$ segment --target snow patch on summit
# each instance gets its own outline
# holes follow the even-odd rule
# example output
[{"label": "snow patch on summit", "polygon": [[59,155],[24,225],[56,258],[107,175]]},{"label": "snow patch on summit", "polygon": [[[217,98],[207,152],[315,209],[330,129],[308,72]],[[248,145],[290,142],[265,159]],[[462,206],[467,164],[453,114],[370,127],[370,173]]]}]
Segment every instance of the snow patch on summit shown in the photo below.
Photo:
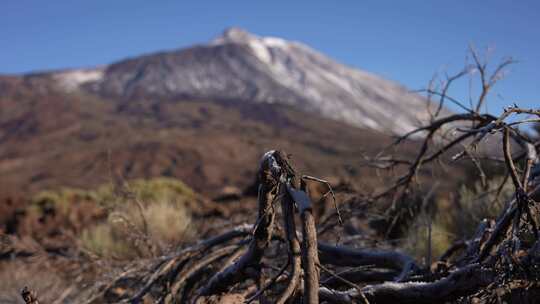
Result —
[{"label": "snow patch on summit", "polygon": [[287,50],[293,42],[289,42],[283,39],[276,37],[262,37],[255,35],[236,27],[232,27],[224,31],[222,35],[213,40],[209,45],[220,45],[229,43],[233,43],[247,45],[251,50],[255,56],[265,64],[272,64],[272,53],[273,49],[279,49],[283,51]]},{"label": "snow patch on summit", "polygon": [[[148,55],[112,64],[103,77],[99,71],[71,71],[61,77],[65,87],[75,87],[88,81],[96,81],[96,89],[107,94],[129,97],[135,92],[173,98],[177,97],[216,100],[236,100],[263,103],[278,103],[294,106],[299,109],[360,127],[365,127],[392,134],[404,134],[430,120],[428,108],[435,106],[419,95],[410,92],[399,84],[384,79],[378,76],[337,62],[302,43],[274,37],[262,37],[233,26],[209,43],[186,49]],[[447,115],[448,111],[444,109],[442,114]]]}]

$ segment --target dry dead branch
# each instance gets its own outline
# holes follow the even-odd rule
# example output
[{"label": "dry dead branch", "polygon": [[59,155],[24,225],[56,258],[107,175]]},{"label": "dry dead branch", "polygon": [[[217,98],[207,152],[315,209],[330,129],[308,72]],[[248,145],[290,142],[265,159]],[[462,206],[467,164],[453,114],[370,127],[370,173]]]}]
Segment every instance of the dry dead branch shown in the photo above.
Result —
[{"label": "dry dead branch", "polygon": [[[385,190],[369,198],[370,203],[393,195],[393,201],[387,213],[391,231],[401,215],[399,200],[406,194],[422,166],[430,162],[437,161],[446,153],[462,147],[455,160],[465,156],[474,161],[484,183],[487,176],[474,154],[475,146],[492,133],[502,133],[502,148],[508,176],[515,188],[514,198],[508,202],[496,221],[484,220],[479,223],[476,233],[471,239],[458,241],[445,252],[436,264],[423,266],[406,254],[390,250],[362,249],[330,244],[318,241],[318,233],[332,229],[336,224],[323,219],[323,228],[319,230],[312,212],[312,204],[306,189],[305,179],[325,183],[321,179],[297,174],[285,153],[273,150],[264,154],[259,165],[258,213],[254,224],[241,226],[183,249],[171,256],[156,258],[155,266],[141,278],[134,292],[123,297],[123,302],[140,303],[147,297],[159,303],[210,303],[218,297],[234,296],[248,303],[320,303],[418,303],[449,302],[478,293],[480,289],[490,290],[518,278],[526,278],[539,271],[535,266],[540,260],[540,242],[537,222],[539,215],[536,206],[540,198],[540,180],[536,178],[539,161],[537,150],[540,145],[516,128],[520,123],[507,121],[510,116],[529,115],[540,117],[540,110],[509,107],[498,117],[480,112],[493,85],[500,79],[504,69],[513,60],[504,60],[490,75],[477,52],[471,48],[474,66],[481,78],[482,91],[475,105],[468,108],[448,95],[450,85],[471,70],[470,66],[453,76],[448,76],[439,93],[430,88],[429,93],[440,97],[439,104],[430,123],[400,137],[394,144],[423,133],[420,149],[412,161],[380,155],[369,162],[381,161],[380,167],[406,166],[406,173]],[[438,117],[446,99],[465,107],[466,113]],[[450,140],[439,134],[451,129],[459,134]],[[511,139],[518,143],[524,150],[512,154]],[[103,290],[111,289],[127,275],[123,274]],[[276,218],[282,216],[283,230],[276,225]],[[336,203],[336,214],[341,223],[341,217]],[[464,129],[464,123],[470,123],[471,127]],[[336,199],[330,187],[328,193]],[[301,224],[301,231],[297,231],[297,223]],[[497,198],[502,188],[502,184],[497,191]],[[326,277],[320,278],[320,269]],[[281,214],[277,211],[279,202]]]},{"label": "dry dead branch", "polygon": [[[516,189],[516,195],[492,227],[489,220],[482,221],[472,239],[457,243],[444,254],[438,263],[441,268],[432,273],[430,269],[422,269],[411,256],[395,251],[363,249],[331,245],[318,241],[315,219],[311,211],[311,203],[301,176],[295,172],[284,153],[277,151],[270,151],[264,155],[260,163],[259,176],[258,214],[254,225],[242,225],[217,236],[185,248],[170,256],[157,258],[155,267],[139,280],[142,284],[130,295],[123,296],[124,302],[139,303],[149,297],[159,303],[208,303],[217,297],[234,296],[246,302],[275,303],[303,302],[311,304],[323,301],[330,303],[428,303],[450,301],[473,294],[499,280],[501,272],[508,276],[509,265],[527,267],[540,256],[538,235],[534,234],[535,240],[533,244],[521,239],[521,235],[510,231],[537,227],[531,207],[540,197],[540,184],[530,178],[532,164],[538,162],[537,153],[530,152],[523,157],[527,159],[527,167],[520,171],[517,167],[508,142],[511,127],[502,123],[500,130],[505,131],[505,161]],[[270,256],[269,252],[275,252],[277,243],[288,249],[286,258],[280,261],[281,267],[272,266],[272,259],[280,258],[279,254]],[[283,225],[283,236],[275,231],[276,210],[279,201]],[[109,290],[133,272],[126,272],[103,290]],[[507,250],[509,244],[519,244],[513,252],[521,252],[518,260],[512,257],[512,251]],[[301,224],[301,237],[296,228],[296,217]],[[321,282],[319,270],[323,270],[327,276]]]},{"label": "dry dead branch", "polygon": [[21,292],[21,297],[22,297],[26,304],[39,304],[39,302],[35,293],[27,287],[24,287]]}]

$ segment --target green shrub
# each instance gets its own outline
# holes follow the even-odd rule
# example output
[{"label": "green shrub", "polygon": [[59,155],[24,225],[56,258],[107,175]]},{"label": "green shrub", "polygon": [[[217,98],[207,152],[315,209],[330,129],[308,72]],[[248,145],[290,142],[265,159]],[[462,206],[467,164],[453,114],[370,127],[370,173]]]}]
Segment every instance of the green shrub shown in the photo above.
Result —
[{"label": "green shrub", "polygon": [[497,198],[497,193],[499,186],[503,181],[503,177],[497,177],[488,181],[486,187],[483,187],[479,181],[470,188],[464,185],[460,189],[458,195],[454,204],[439,201],[437,204],[437,210],[433,215],[429,215],[422,211],[416,218],[410,226],[402,242],[403,249],[420,261],[427,256],[428,240],[428,229],[431,216],[431,255],[435,260],[458,239],[468,239],[473,235],[481,221],[486,218],[491,219],[495,219],[502,211],[506,203],[511,199],[514,192],[513,186],[510,181],[506,182],[501,189],[499,196]]}]

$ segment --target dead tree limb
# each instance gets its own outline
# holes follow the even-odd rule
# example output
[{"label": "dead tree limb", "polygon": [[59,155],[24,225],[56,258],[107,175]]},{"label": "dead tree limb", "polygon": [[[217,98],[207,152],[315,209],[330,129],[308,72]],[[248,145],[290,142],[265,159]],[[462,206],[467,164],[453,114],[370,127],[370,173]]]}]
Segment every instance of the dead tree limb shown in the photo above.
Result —
[{"label": "dead tree limb", "polygon": [[[480,252],[477,261],[482,261],[488,256],[492,249],[505,234],[509,227],[513,218],[518,210],[517,201],[515,197],[508,205],[508,206],[504,213],[498,219],[494,229],[489,238]],[[535,188],[528,192],[528,196],[532,197],[536,197],[540,196],[540,185],[537,185]]]},{"label": "dead tree limb", "polygon": [[186,266],[182,272],[178,274],[177,278],[175,279],[176,283],[172,286],[170,294],[172,298],[178,299],[178,303],[187,302],[184,290],[189,279],[193,277],[203,269],[214,262],[224,258],[235,251],[239,249],[239,245],[231,245],[219,249],[213,252],[200,260],[196,260]]},{"label": "dead tree limb", "polygon": [[318,247],[320,255],[319,256],[322,263],[339,266],[346,266],[353,267],[369,265],[374,265],[375,267],[392,269],[400,271],[399,275],[393,279],[396,281],[403,281],[409,276],[411,272],[417,270],[418,267],[412,258],[404,254],[398,252],[390,251],[362,250],[339,246],[333,246],[319,242]]},{"label": "dead tree limb", "polygon": [[[384,304],[385,303],[401,303],[405,304],[410,303],[427,304],[437,302],[437,303],[454,300],[462,296],[467,295],[491,283],[494,277],[494,273],[488,269],[482,268],[480,264],[472,264],[453,272],[447,277],[431,283],[419,282],[395,283],[388,282],[383,284],[375,285],[368,285],[361,290],[370,303]],[[322,287],[319,292],[320,298],[331,303],[353,303],[360,300],[360,294],[356,289],[352,289],[345,291],[338,291]]]},{"label": "dead tree limb", "polygon": [[255,267],[259,264],[265,250],[269,245],[274,225],[275,214],[274,209],[278,181],[281,174],[281,169],[273,156],[274,150],[265,154],[261,160],[259,172],[259,178],[261,182],[258,194],[258,216],[252,241],[250,243],[248,250],[237,262],[218,273],[214,275],[204,287],[199,291],[199,295],[209,295],[225,291],[229,286],[233,285],[247,276],[246,269],[249,267]]},{"label": "dead tree limb", "polygon": [[[304,304],[315,304],[319,303],[318,291],[319,287],[319,279],[320,275],[317,266],[319,262],[317,244],[317,232],[311,204],[306,192],[306,186],[304,182],[302,182],[301,187],[302,191],[300,197],[303,197],[305,201],[304,206],[300,208],[301,219],[302,223],[302,234],[303,238],[302,247],[302,261],[304,272]],[[292,195],[297,204],[301,199],[294,195]],[[294,190],[290,189],[289,192]]]},{"label": "dead tree limb", "polygon": [[[254,225],[238,227],[221,235],[187,248],[172,256],[160,260],[146,280],[141,280],[142,288],[130,299],[134,302],[140,301],[156,282],[163,282],[162,287],[166,295],[161,298],[166,301],[193,302],[199,299],[205,303],[221,296],[217,294],[233,291],[243,296],[252,295],[247,301],[269,302],[282,304],[303,299],[304,303],[312,304],[324,301],[331,303],[427,303],[449,301],[474,292],[490,283],[496,274],[495,264],[485,259],[494,248],[499,252],[509,240],[500,241],[507,231],[518,210],[520,200],[531,199],[540,193],[540,186],[530,182],[531,165],[525,168],[523,176],[519,175],[515,165],[509,166],[510,176],[515,183],[518,194],[497,221],[492,232],[488,220],[482,223],[473,239],[456,248],[466,248],[465,254],[446,262],[444,271],[437,272],[435,276],[424,275],[412,258],[405,254],[395,251],[357,249],[318,242],[315,221],[311,209],[311,202],[300,177],[289,164],[284,154],[271,150],[262,157],[259,173],[258,217]],[[266,262],[263,258],[273,239],[288,246],[288,262],[280,269]],[[274,236],[275,206],[276,200],[280,200],[283,219],[284,235],[278,234]],[[444,152],[436,151],[430,157],[426,148],[413,163],[419,166],[427,160],[435,159]],[[302,233],[302,243],[298,239],[295,220],[295,206],[299,213]],[[389,281],[393,282],[360,287],[356,282]],[[319,268],[331,274],[332,278],[320,282]],[[273,279],[263,278],[261,269],[273,269]],[[506,160],[513,159],[508,147],[509,136],[505,136]],[[235,238],[248,236],[252,230],[251,237],[232,244]],[[327,265],[343,267],[340,272],[330,269]],[[426,278],[430,280],[439,279],[432,282],[412,282]],[[454,254],[452,249],[444,258]],[[471,132],[465,134],[471,136],[478,133]],[[525,184],[532,186],[526,189]],[[299,188],[295,182],[300,182]],[[449,144],[458,144],[454,141]]]},{"label": "dead tree limb", "polygon": [[34,291],[30,290],[29,288],[25,286],[21,291],[21,296],[25,302],[27,304],[39,304],[39,302],[36,295]]},{"label": "dead tree limb", "polygon": [[[340,277],[353,283],[360,283],[381,282],[392,281],[400,275],[400,271],[392,270],[373,270],[369,268],[362,268],[358,269],[349,269],[345,271],[337,273]],[[321,285],[332,287],[337,287],[344,283],[340,279],[333,276],[330,276],[326,278],[321,280]]]},{"label": "dead tree limb", "polygon": [[268,281],[269,282],[262,287],[259,288],[259,289],[256,293],[246,300],[246,304],[250,303],[264,294],[264,292],[277,282],[279,278],[283,276],[283,274],[289,265],[289,261],[287,259],[287,261],[274,277]]},{"label": "dead tree limb", "polygon": [[243,225],[239,225],[224,233],[215,237],[210,238],[192,246],[184,249],[172,256],[166,257],[164,261],[158,267],[146,281],[142,288],[138,292],[125,302],[136,303],[140,302],[142,299],[156,283],[164,277],[173,273],[178,273],[180,267],[184,266],[184,262],[196,255],[217,245],[226,243],[236,238],[249,235],[253,229],[252,225],[245,224]]},{"label": "dead tree limb", "polygon": [[288,193],[285,184],[282,184],[281,189],[282,197],[281,201],[282,213],[286,237],[288,244],[288,254],[289,264],[291,265],[292,269],[287,286],[275,303],[281,304],[286,303],[286,301],[294,295],[300,283],[300,278],[302,270],[301,267],[301,251],[300,244],[297,237],[294,216],[294,202]]}]

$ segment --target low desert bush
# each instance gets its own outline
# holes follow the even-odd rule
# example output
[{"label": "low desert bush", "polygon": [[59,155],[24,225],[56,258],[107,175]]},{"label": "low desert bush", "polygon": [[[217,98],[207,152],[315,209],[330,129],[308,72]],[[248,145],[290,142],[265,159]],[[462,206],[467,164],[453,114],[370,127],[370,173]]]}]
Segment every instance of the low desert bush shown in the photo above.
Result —
[{"label": "low desert bush", "polygon": [[183,204],[174,204],[169,202],[159,201],[143,205],[141,210],[133,203],[127,203],[110,213],[106,221],[99,223],[84,230],[80,238],[82,247],[100,256],[121,259],[150,256],[162,253],[190,238],[193,234],[191,227],[191,217]]},{"label": "low desert bush", "polygon": [[458,205],[452,217],[453,221],[446,224],[452,232],[461,237],[471,237],[474,233],[478,225],[484,218],[491,219],[495,219],[503,210],[506,204],[512,197],[514,193],[514,188],[510,179],[506,180],[503,186],[499,190],[499,186],[503,181],[503,177],[497,177],[488,181],[485,189],[480,182],[475,183],[471,188],[464,185],[460,188],[458,196]]},{"label": "low desert bush", "polygon": [[146,180],[144,179],[138,179],[127,182],[121,185],[111,183],[105,184],[93,190],[85,190],[68,188],[64,188],[53,191],[41,191],[32,198],[32,204],[36,206],[45,206],[59,210],[65,210],[70,208],[70,202],[85,200],[95,202],[102,207],[107,208],[114,209],[117,205],[136,198],[143,202],[157,201],[184,202],[195,198],[195,194],[193,190],[179,180],[171,178],[160,177]]},{"label": "low desert bush", "polygon": [[197,200],[196,194],[187,186],[179,180],[168,178],[156,178],[148,180],[134,180],[119,186],[110,184],[103,185],[94,190],[62,189],[55,191],[46,191],[39,193],[33,198],[31,206],[32,212],[38,217],[53,214],[51,221],[57,221],[61,219],[69,223],[68,227],[79,227],[81,216],[74,216],[76,210],[84,202],[102,210],[99,216],[93,217],[93,221],[87,220],[82,228],[75,231],[79,236],[80,245],[85,249],[100,256],[122,259],[160,254],[186,240],[193,234],[190,211],[188,205]]},{"label": "low desert bush", "polygon": [[499,187],[503,181],[503,177],[497,177],[488,181],[484,187],[479,181],[470,187],[463,185],[460,189],[457,196],[454,201],[448,201],[440,200],[437,202],[436,211],[431,214],[424,212],[420,212],[410,226],[403,240],[403,248],[410,254],[420,260],[425,259],[428,252],[428,230],[431,225],[431,256],[436,259],[458,239],[467,239],[471,237],[476,230],[479,223],[484,219],[495,219],[502,211],[505,205],[512,197],[514,190],[510,180],[506,181],[500,190]]},{"label": "low desert bush", "polygon": [[431,226],[431,253],[432,260],[438,258],[452,243],[454,237],[441,222],[438,216],[432,219],[430,215],[424,213],[420,214],[409,228],[403,241],[402,248],[418,261],[427,262],[426,258],[428,254],[429,240],[429,230]]}]

